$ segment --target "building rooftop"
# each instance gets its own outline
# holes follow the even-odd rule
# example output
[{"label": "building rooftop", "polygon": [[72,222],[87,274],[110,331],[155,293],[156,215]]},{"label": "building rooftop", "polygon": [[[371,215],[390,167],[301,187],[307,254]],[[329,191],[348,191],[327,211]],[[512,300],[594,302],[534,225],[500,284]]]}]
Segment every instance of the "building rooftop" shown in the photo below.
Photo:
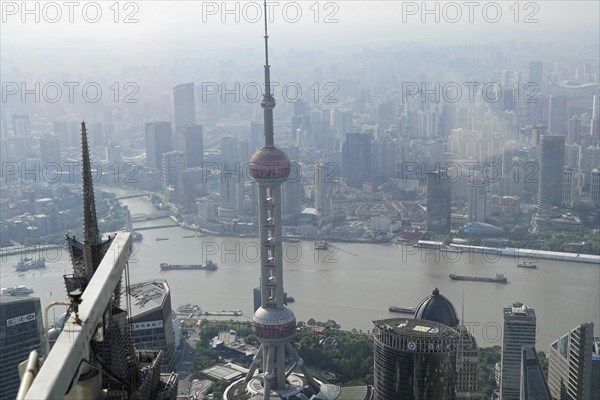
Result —
[{"label": "building rooftop", "polygon": [[166,280],[150,280],[140,283],[132,284],[127,292],[131,306],[131,313],[129,317],[135,317],[162,307],[170,291],[169,287]]},{"label": "building rooftop", "polygon": [[511,317],[533,317],[535,320],[535,313],[534,309],[527,306],[519,302],[515,302],[504,307],[504,316],[506,317],[510,316]]},{"label": "building rooftop", "polygon": [[453,329],[443,324],[433,321],[418,319],[393,318],[383,320],[373,321],[375,327],[385,331],[391,332],[399,335],[420,338],[428,338],[433,337],[440,338],[451,337],[457,335],[457,332]]},{"label": "building rooftop", "polygon": [[216,365],[207,369],[203,370],[202,373],[207,375],[213,378],[218,380],[222,379],[229,382],[238,379],[242,377],[247,373],[247,369],[241,368],[238,366],[230,363],[223,365]]},{"label": "building rooftop", "polygon": [[428,296],[419,303],[415,310],[414,318],[417,319],[427,320],[437,322],[452,327],[459,325],[459,320],[455,309],[451,302],[440,293],[438,288],[435,288],[430,296]]}]

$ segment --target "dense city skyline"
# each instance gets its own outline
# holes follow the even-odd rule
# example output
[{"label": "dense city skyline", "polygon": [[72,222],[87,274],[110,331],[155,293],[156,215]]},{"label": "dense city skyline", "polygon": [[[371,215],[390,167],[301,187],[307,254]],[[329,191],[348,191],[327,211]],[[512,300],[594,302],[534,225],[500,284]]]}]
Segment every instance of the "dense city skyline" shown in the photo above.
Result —
[{"label": "dense city skyline", "polygon": [[[0,337],[8,345],[0,380],[0,397],[17,390],[15,366],[29,357],[27,374],[36,374],[44,358],[64,365],[58,370],[42,364],[39,380],[22,378],[21,392],[63,394],[82,360],[81,375],[70,391],[76,397],[104,390],[132,398],[214,395],[225,400],[311,399],[346,400],[465,400],[590,399],[600,395],[600,342],[597,309],[600,303],[600,54],[598,2],[393,2],[389,1],[291,2],[5,2],[1,3],[0,220]],[[26,347],[14,347],[20,331],[31,337]],[[40,315],[47,305],[57,306],[55,315]]]}]

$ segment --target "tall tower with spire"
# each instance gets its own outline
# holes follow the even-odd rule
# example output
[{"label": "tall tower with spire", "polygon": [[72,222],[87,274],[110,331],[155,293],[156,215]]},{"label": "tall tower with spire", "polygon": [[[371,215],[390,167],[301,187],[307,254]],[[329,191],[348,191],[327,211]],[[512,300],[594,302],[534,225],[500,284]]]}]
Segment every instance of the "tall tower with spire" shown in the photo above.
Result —
[{"label": "tall tower with spire", "polygon": [[65,277],[68,292],[77,289],[83,290],[91,278],[98,267],[104,255],[110,246],[112,239],[102,241],[99,231],[96,213],[91,164],[88,141],[88,136],[85,122],[81,122],[82,157],[83,195],[84,232],[83,233],[83,242],[78,241],[75,237],[66,237],[73,266],[73,274],[74,280],[70,280]]},{"label": "tall tower with spire", "polygon": [[[268,56],[267,9],[265,0],[264,8],[265,16],[265,91],[260,103],[264,111],[264,147],[257,150],[250,160],[249,172],[258,185],[259,199],[259,238],[261,249],[261,266],[260,275],[261,305],[256,311],[253,317],[253,332],[261,344],[244,381],[247,386],[247,390],[254,398],[268,400],[272,398],[291,398],[304,390],[304,381],[292,373],[296,367],[300,368],[308,384],[315,393],[319,392],[320,386],[313,378],[290,342],[290,337],[296,332],[296,319],[291,309],[284,305],[282,234],[281,186],[288,178],[290,171],[290,161],[287,154],[274,146],[273,111],[276,104],[270,89],[270,68]],[[286,359],[294,362],[289,368],[286,364]]]}]

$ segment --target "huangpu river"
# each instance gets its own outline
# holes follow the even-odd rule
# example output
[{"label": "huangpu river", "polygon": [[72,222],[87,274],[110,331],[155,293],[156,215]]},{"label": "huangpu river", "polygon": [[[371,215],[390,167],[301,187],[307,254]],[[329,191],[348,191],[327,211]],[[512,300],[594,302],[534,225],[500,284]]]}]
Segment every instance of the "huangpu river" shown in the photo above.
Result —
[{"label": "huangpu river", "polygon": [[[596,335],[600,335],[600,265],[538,259],[538,269],[518,268],[516,259],[489,255],[418,250],[412,247],[390,243],[384,244],[334,243],[328,251],[315,251],[311,241],[284,244],[284,289],[297,300],[289,305],[299,321],[334,319],[345,330],[371,331],[373,320],[406,316],[388,311],[390,305],[414,307],[436,287],[453,303],[459,316],[469,327],[482,347],[502,344],[502,310],[505,305],[519,301],[535,309],[537,320],[537,349],[547,351],[549,344],[580,323],[594,322]],[[178,227],[167,227],[140,231],[144,236],[143,241],[134,243],[134,250],[129,263],[129,276],[132,283],[155,278],[167,280],[170,287],[173,309],[184,303],[197,304],[206,311],[240,309],[243,313],[239,320],[251,320],[253,311],[252,289],[259,284],[259,244],[256,238],[195,237],[194,232]],[[65,292],[62,275],[71,271],[68,253],[63,249],[43,251],[47,269],[17,274],[13,267],[23,255],[3,256],[0,265],[1,286],[25,285],[35,290],[32,296],[40,297],[43,307],[51,301],[65,299]],[[186,264],[199,264],[210,258],[219,265],[218,271],[160,271],[159,263]],[[498,272],[507,275],[508,284],[453,281],[448,278],[448,273],[492,277]],[[140,197],[122,200],[134,214],[152,212],[152,206],[147,199]],[[169,218],[134,223],[135,228],[154,227],[173,224]],[[110,188],[119,195],[132,193],[126,189]],[[60,315],[58,307],[52,315]]]}]

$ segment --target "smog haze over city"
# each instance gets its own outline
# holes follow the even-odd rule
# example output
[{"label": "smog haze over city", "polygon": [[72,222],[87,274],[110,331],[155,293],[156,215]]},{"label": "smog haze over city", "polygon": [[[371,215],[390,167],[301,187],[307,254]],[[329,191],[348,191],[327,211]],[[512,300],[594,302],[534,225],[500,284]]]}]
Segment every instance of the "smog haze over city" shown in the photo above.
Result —
[{"label": "smog haze over city", "polygon": [[[91,397],[102,391],[123,398],[268,399],[500,399],[596,399],[600,393],[600,1],[403,1],[399,0],[199,1],[0,1],[0,347],[0,399],[31,398]],[[29,358],[28,375],[20,378],[16,367]]]}]

